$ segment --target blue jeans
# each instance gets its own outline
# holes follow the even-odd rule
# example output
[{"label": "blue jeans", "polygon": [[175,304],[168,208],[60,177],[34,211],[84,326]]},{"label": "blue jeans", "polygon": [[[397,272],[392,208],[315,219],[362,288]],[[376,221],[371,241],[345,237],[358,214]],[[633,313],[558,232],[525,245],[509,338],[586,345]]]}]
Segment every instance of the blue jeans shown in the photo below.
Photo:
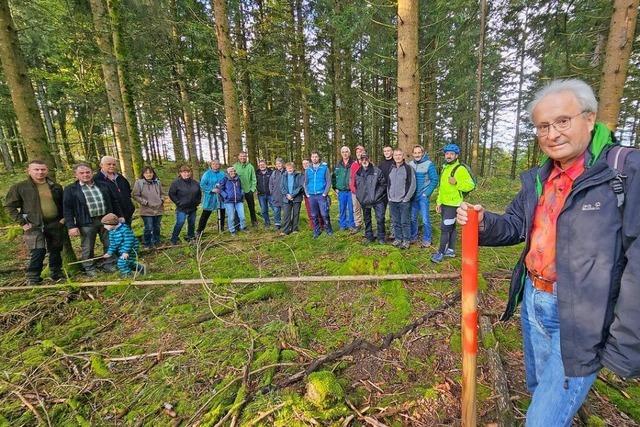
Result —
[{"label": "blue jeans", "polygon": [[179,235],[184,224],[187,220],[187,240],[195,239],[195,231],[196,211],[187,212],[176,210],[176,222],[174,226],[172,234],[171,239],[172,244],[177,244]]},{"label": "blue jeans", "polygon": [[394,228],[394,236],[396,240],[409,241],[411,236],[410,234],[411,228],[411,202],[389,202],[391,221]]},{"label": "blue jeans", "polygon": [[423,225],[423,242],[427,242],[431,243],[432,237],[432,233],[429,215],[429,199],[423,192],[414,197],[411,203],[411,240],[417,240],[418,236],[418,213],[420,213]]},{"label": "blue jeans", "polygon": [[329,235],[333,233],[330,221],[329,212],[328,197],[321,194],[316,195],[310,195],[309,198],[310,207],[312,218],[314,225],[314,236],[318,236],[321,232],[320,223],[320,217],[324,221],[326,231]]},{"label": "blue jeans", "polygon": [[353,211],[353,206],[351,192],[348,190],[339,190],[338,193],[339,215],[339,226],[341,230],[355,228],[355,225]]},{"label": "blue jeans", "polygon": [[274,223],[275,227],[279,228],[282,225],[281,218],[282,207],[272,204]]},{"label": "blue jeans", "polygon": [[597,375],[597,372],[583,377],[569,377],[565,376],[561,354],[557,296],[534,288],[527,276],[521,314],[527,386],[533,397],[527,412],[526,423],[527,427],[550,426],[570,426],[573,418],[585,399]]},{"label": "blue jeans", "polygon": [[263,218],[265,226],[270,226],[269,210],[269,206],[272,205],[272,200],[271,195],[267,195],[263,194],[258,196],[260,206],[261,214]]},{"label": "blue jeans", "polygon": [[143,221],[144,225],[143,240],[143,246],[151,246],[156,245],[160,243],[160,239],[161,221],[162,215],[156,216],[142,216]]},{"label": "blue jeans", "polygon": [[246,228],[244,208],[244,204],[241,202],[237,203],[224,203],[226,215],[229,220],[227,221],[229,230],[232,233],[236,233],[236,226],[235,221],[231,220],[236,213],[239,221],[239,226],[240,230],[245,230]]}]

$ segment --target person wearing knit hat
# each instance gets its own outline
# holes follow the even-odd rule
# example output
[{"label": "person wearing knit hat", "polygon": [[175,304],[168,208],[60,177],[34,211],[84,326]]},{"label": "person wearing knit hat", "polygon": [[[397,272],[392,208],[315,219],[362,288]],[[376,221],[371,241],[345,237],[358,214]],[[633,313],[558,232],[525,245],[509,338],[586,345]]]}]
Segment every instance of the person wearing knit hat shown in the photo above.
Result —
[{"label": "person wearing knit hat", "polygon": [[139,243],[130,227],[125,223],[121,223],[116,215],[109,213],[100,220],[109,234],[109,246],[103,257],[108,258],[115,255],[117,258],[116,265],[122,277],[127,277],[131,276],[133,272],[139,273],[144,275],[146,272],[146,268],[137,262],[137,255]]}]

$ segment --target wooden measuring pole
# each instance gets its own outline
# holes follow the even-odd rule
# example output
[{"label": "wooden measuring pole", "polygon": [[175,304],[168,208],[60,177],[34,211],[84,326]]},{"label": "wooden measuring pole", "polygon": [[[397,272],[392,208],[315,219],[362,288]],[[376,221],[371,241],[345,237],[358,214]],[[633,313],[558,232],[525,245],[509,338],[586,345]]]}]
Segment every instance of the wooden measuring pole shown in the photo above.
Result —
[{"label": "wooden measuring pole", "polygon": [[468,222],[462,228],[462,325],[462,349],[463,353],[462,374],[462,426],[467,427],[476,427],[476,361],[478,345],[477,279],[478,275],[478,213],[470,207],[468,211]]}]

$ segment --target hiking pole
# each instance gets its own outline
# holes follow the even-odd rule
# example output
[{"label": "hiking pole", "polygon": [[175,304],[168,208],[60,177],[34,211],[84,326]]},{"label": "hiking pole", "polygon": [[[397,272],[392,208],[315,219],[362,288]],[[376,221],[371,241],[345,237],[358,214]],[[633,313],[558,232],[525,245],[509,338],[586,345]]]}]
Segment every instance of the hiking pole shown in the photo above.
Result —
[{"label": "hiking pole", "polygon": [[478,271],[478,213],[471,205],[468,210],[468,221],[462,228],[462,315],[461,319],[462,337],[462,426],[467,427],[476,427],[476,377],[478,341],[477,281]]},{"label": "hiking pole", "polygon": [[106,259],[102,256],[98,256],[100,257],[96,257],[88,259],[72,262],[71,262],[66,265],[71,265],[84,263],[92,261],[100,260],[101,259]]}]

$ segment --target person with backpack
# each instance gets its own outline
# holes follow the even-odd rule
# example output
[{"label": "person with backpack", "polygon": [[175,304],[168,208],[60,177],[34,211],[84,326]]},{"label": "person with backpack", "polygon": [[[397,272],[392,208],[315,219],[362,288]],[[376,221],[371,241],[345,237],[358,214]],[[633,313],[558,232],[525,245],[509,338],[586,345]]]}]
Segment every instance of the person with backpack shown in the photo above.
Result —
[{"label": "person with backpack", "polygon": [[506,246],[525,242],[522,253],[512,274],[509,297],[502,320],[512,317],[518,304],[522,302],[521,317],[527,387],[533,396],[526,415],[526,426],[570,426],[602,366],[625,378],[640,377],[640,262],[640,151],[619,147],[605,124],[596,122],[597,102],[593,90],[583,80],[554,80],[539,91],[528,108],[541,151],[546,155],[540,164],[520,174],[521,188],[503,215],[489,212],[480,205],[461,204],[457,212],[457,221],[462,225],[467,223],[469,209],[477,210],[479,223],[479,244],[487,246]]},{"label": "person with backpack", "polygon": [[458,145],[454,143],[449,143],[443,149],[445,161],[440,178],[440,184],[438,194],[436,201],[436,212],[441,214],[441,236],[438,251],[431,256],[431,261],[435,263],[441,263],[444,257],[455,257],[455,246],[456,232],[455,227],[456,219],[456,209],[462,202],[466,194],[474,189],[476,185],[468,166],[459,161],[460,149]]},{"label": "person with backpack", "polygon": [[411,203],[411,242],[417,242],[418,238],[418,214],[420,214],[423,226],[423,233],[421,245],[422,248],[427,248],[431,246],[432,234],[429,212],[430,198],[438,183],[438,176],[435,165],[433,163],[425,152],[423,146],[415,145],[412,152],[413,160],[408,163],[415,171],[416,181],[416,191]]}]

